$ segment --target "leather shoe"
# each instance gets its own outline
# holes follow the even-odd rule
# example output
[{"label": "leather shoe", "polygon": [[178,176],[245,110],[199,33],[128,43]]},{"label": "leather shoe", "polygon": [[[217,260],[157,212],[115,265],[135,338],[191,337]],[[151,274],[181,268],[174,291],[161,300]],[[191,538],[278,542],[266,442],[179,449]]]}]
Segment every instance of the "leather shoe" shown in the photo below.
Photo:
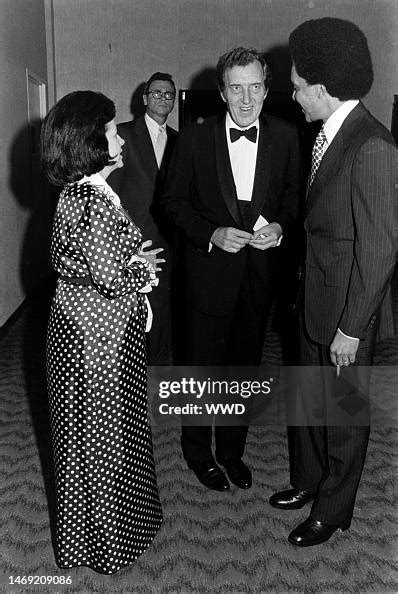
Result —
[{"label": "leather shoe", "polygon": [[232,458],[228,459],[218,460],[219,462],[225,469],[229,479],[233,484],[242,489],[249,489],[252,485],[252,477],[251,472],[248,467],[244,464],[242,460],[238,458]]},{"label": "leather shoe", "polygon": [[191,468],[198,479],[203,485],[209,489],[223,492],[230,489],[229,483],[224,473],[214,461],[210,460],[211,461],[190,461],[187,465]]},{"label": "leather shoe", "polygon": [[322,522],[309,518],[308,519],[295,528],[289,535],[288,539],[291,544],[302,547],[318,545],[328,540],[333,535],[335,531],[339,530],[343,531],[349,528],[349,523],[340,526],[338,525],[327,525]]},{"label": "leather shoe", "polygon": [[308,491],[296,489],[290,489],[275,493],[270,497],[269,502],[272,506],[281,509],[291,510],[295,509],[299,509],[311,501],[315,498],[315,494]]}]

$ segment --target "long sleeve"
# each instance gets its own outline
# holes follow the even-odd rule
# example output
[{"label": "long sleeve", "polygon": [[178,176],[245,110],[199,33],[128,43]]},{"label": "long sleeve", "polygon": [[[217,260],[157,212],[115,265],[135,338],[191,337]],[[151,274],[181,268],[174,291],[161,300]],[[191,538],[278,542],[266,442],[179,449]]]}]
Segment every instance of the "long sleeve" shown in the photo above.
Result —
[{"label": "long sleeve", "polygon": [[360,149],[353,165],[352,176],[352,207],[355,230],[353,264],[346,299],[346,303],[339,324],[341,331],[350,336],[363,337],[372,315],[376,312],[382,301],[395,266],[397,233],[397,204],[398,198],[397,185],[398,158],[396,148],[381,138],[371,138]]},{"label": "long sleeve", "polygon": [[132,225],[125,219],[118,217],[117,211],[107,204],[104,199],[99,196],[93,196],[86,204],[84,210],[73,235],[80,248],[86,263],[89,273],[98,292],[109,299],[138,291],[150,283],[150,272],[147,264],[139,261],[128,264],[133,252],[133,241],[137,241],[138,237],[133,237]]}]

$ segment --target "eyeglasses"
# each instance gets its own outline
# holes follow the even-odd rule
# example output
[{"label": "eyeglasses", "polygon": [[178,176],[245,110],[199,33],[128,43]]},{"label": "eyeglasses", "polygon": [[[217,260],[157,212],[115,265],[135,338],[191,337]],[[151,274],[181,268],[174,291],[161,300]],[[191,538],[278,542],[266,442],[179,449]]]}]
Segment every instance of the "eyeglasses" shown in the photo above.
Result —
[{"label": "eyeglasses", "polygon": [[152,90],[147,92],[147,94],[151,94],[153,98],[157,100],[163,97],[167,100],[174,100],[176,93],[174,92],[169,91],[163,92],[159,90]]}]

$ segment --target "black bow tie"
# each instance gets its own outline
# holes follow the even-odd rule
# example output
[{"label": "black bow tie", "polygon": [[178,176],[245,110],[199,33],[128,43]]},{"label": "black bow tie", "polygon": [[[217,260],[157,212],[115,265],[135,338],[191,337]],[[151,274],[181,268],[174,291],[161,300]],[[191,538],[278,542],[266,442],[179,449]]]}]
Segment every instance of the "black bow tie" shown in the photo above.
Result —
[{"label": "black bow tie", "polygon": [[248,140],[254,143],[256,142],[257,136],[257,128],[256,126],[252,126],[251,128],[245,130],[241,130],[236,128],[230,128],[229,130],[230,134],[230,138],[232,143],[238,140],[241,136],[245,136]]}]

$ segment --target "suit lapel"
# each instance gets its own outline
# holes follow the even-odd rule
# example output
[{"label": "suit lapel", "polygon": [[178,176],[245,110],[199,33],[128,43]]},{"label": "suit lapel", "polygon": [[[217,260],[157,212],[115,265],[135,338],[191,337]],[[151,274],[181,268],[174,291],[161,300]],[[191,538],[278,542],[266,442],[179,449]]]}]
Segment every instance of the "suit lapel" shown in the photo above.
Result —
[{"label": "suit lapel", "polygon": [[267,195],[270,178],[271,164],[271,138],[268,125],[265,119],[260,117],[259,138],[258,144],[256,165],[255,174],[252,197],[253,224],[255,223],[263,208],[265,200]]},{"label": "suit lapel", "polygon": [[324,155],[313,182],[310,188],[307,185],[307,196],[306,207],[308,211],[312,206],[321,192],[320,192],[339,169],[341,164],[341,160],[343,155],[343,139],[342,130],[340,129],[334,138]]},{"label": "suit lapel", "polygon": [[325,153],[318,169],[311,188],[307,187],[307,193],[306,210],[309,211],[321,193],[321,190],[328,184],[330,179],[341,169],[341,165],[344,153],[350,141],[350,137],[352,128],[357,125],[357,121],[366,111],[360,102],[349,114],[338,131],[332,142]]},{"label": "suit lapel", "polygon": [[158,169],[156,158],[151,139],[144,117],[137,119],[137,121],[134,132],[136,134],[138,142],[137,145],[140,149],[137,153],[142,165],[143,170],[147,172],[148,176],[152,179],[157,175]]},{"label": "suit lapel", "polygon": [[215,149],[217,173],[223,198],[232,217],[241,227],[242,221],[238,205],[236,190],[231,167],[226,136],[225,121],[225,115],[216,119],[215,131],[214,129],[215,139]]},{"label": "suit lapel", "polygon": [[164,153],[161,164],[160,171],[164,176],[167,169],[175,144],[174,140],[176,135],[173,134],[173,129],[166,125],[167,141]]}]

